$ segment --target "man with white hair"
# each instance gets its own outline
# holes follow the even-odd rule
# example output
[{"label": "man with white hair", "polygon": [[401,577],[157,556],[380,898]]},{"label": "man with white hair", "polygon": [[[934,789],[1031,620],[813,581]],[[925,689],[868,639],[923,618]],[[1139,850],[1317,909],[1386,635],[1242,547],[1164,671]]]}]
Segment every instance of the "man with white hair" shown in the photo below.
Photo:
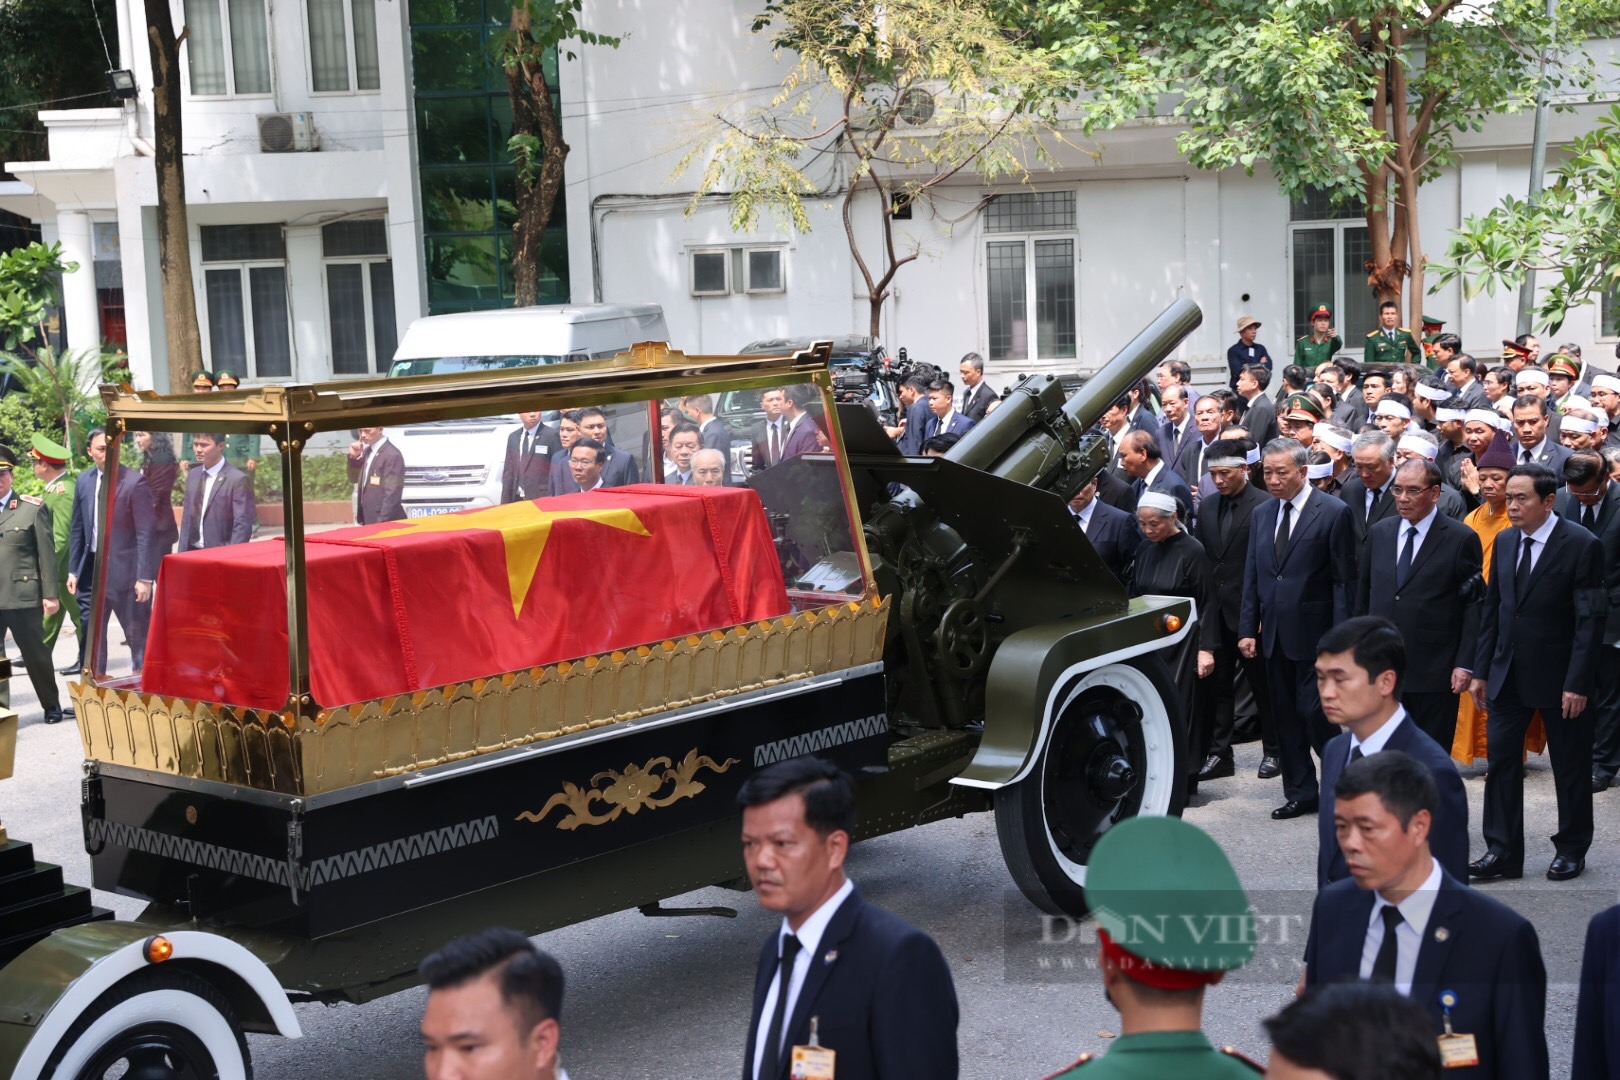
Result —
[{"label": "man with white hair", "polygon": [[692,456],[690,465],[693,482],[696,486],[724,486],[726,479],[726,457],[719,449],[705,448],[698,451]]},{"label": "man with white hair", "polygon": [[1567,408],[1562,417],[1559,436],[1560,444],[1571,450],[1601,449],[1607,437],[1608,429],[1591,408]]},{"label": "man with white hair", "polygon": [[1394,499],[1390,488],[1395,462],[1396,441],[1384,432],[1364,432],[1353,439],[1351,455],[1356,476],[1345,483],[1339,497],[1349,509],[1358,567],[1364,553],[1369,528],[1379,521],[1395,515]]},{"label": "man with white hair", "polygon": [[[1408,461],[1415,459],[1436,463],[1440,450],[1438,439],[1431,433],[1419,430],[1409,430],[1396,444],[1396,464],[1397,470]],[[1469,511],[1458,489],[1444,480],[1442,475],[1442,481],[1439,486],[1438,513],[1456,520],[1461,520]]]}]

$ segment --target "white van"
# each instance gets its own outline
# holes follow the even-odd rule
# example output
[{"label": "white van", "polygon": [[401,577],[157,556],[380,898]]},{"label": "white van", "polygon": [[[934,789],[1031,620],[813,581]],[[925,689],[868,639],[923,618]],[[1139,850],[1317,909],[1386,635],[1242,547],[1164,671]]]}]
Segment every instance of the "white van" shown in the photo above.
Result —
[{"label": "white van", "polygon": [[[610,357],[641,341],[666,341],[669,333],[659,304],[602,304],[527,307],[427,317],[412,322],[400,341],[388,375],[394,377],[541,365]],[[434,422],[389,429],[386,435],[402,453],[406,467],[403,503],[408,516],[416,517],[500,504],[507,439],[520,424],[515,413],[465,420]],[[639,430],[624,429],[610,409],[610,430],[616,444],[634,449],[644,445],[646,411],[622,419]]]}]

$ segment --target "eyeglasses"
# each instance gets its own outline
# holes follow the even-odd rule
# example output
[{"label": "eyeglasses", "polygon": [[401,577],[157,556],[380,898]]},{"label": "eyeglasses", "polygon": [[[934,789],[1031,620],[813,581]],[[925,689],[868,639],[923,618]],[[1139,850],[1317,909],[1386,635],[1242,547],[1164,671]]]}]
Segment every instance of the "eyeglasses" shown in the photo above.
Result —
[{"label": "eyeglasses", "polygon": [[1397,485],[1391,488],[1393,493],[1397,498],[1406,497],[1416,497],[1431,489],[1439,485],[1427,485],[1418,487]]}]

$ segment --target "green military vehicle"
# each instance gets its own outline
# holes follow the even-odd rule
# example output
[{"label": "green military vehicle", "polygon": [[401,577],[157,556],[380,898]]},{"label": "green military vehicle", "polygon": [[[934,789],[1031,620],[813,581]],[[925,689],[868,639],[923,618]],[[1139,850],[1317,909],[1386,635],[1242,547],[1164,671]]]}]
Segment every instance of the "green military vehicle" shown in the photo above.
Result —
[{"label": "green military vehicle", "polygon": [[[1111,824],[1135,814],[1179,814],[1189,760],[1184,715],[1163,657],[1189,634],[1198,614],[1182,597],[1129,598],[1075,526],[1064,502],[1106,463],[1107,442],[1086,432],[1109,403],[1200,324],[1199,308],[1183,300],[1167,310],[1067,400],[1059,380],[1028,378],[943,458],[901,458],[866,407],[835,403],[825,345],[784,356],[689,356],[654,342],[610,359],[528,368],[165,397],[106,386],[112,470],[130,432],[256,434],[274,444],[259,508],[232,471],[190,470],[180,553],[150,552],[109,486],[92,635],[129,610],[126,598],[99,592],[120,554],[162,566],[142,640],[145,660],[96,661],[72,687],[86,762],[81,806],[94,886],[148,902],[135,921],[112,921],[16,840],[0,848],[0,1072],[17,1078],[249,1076],[245,1031],[300,1035],[293,1002],[362,1002],[415,985],[418,959],[452,936],[495,923],[539,932],[628,908],[673,915],[660,901],[708,885],[745,889],[733,797],[753,768],[811,752],[833,759],[857,778],[861,839],[973,812],[993,811],[1006,863],[1029,900],[1050,912],[1082,915],[1088,852]],[[790,455],[735,487],[600,484],[617,448],[578,442],[562,448],[580,493],[465,512],[334,528],[399,479],[384,444],[353,444],[345,461],[310,449],[352,430],[592,406],[643,405],[654,433],[660,403],[685,394],[779,389],[791,403]],[[219,520],[253,513],[257,538],[221,547]],[[665,450],[655,434],[640,464],[656,480]],[[356,503],[328,497],[345,468]]]}]

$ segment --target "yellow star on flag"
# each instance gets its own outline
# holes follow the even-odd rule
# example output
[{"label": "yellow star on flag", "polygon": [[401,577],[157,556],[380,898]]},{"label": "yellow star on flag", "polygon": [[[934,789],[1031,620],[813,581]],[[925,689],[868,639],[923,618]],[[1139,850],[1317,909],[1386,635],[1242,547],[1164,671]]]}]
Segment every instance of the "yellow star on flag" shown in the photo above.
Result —
[{"label": "yellow star on flag", "polygon": [[534,501],[521,501],[476,511],[416,518],[401,526],[370,534],[370,539],[438,532],[457,532],[471,530],[499,531],[503,539],[508,580],[515,619],[520,614],[554,523],[563,520],[587,520],[642,536],[652,535],[633,510],[615,507],[601,507],[582,510],[542,510]]}]

